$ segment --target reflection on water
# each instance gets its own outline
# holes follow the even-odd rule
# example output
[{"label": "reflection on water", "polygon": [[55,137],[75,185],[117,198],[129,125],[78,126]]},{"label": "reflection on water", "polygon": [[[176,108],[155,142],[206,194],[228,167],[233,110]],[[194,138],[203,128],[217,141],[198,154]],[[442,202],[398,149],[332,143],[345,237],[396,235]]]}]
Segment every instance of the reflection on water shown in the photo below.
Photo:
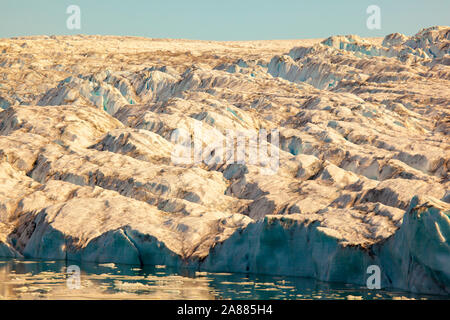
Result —
[{"label": "reflection on water", "polygon": [[0,299],[412,299],[445,299],[449,297],[417,295],[397,291],[371,290],[361,287],[326,283],[304,278],[273,276],[221,273],[197,272],[190,270],[178,270],[161,266],[137,266],[106,264],[81,264],[80,288],[71,290],[67,285],[68,276],[66,272],[68,264],[64,261],[46,261],[12,260],[0,260]]}]

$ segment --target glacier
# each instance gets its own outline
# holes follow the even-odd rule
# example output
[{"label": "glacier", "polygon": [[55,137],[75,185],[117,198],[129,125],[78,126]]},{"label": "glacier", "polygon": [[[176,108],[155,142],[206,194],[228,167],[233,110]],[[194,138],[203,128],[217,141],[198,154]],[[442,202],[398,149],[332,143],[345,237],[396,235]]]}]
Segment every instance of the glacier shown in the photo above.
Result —
[{"label": "glacier", "polygon": [[[3,75],[0,93],[0,257],[182,267],[200,271],[237,272],[307,277],[325,281],[366,285],[368,266],[380,266],[382,287],[431,294],[450,295],[450,248],[449,135],[450,28],[444,26],[427,28],[410,37],[395,32],[383,39],[363,38],[353,35],[335,35],[326,39],[225,42],[90,36],[32,37],[0,40],[0,71]],[[236,161],[229,153],[221,159],[217,154],[230,146],[216,147],[218,141],[225,141],[229,130],[257,135],[262,129],[269,134],[265,147],[280,159],[275,173],[263,174],[268,164],[250,161],[252,149],[236,140],[236,148],[242,147],[245,161]],[[173,151],[180,145],[201,149],[199,156],[219,161],[173,162]],[[274,129],[279,135],[279,146],[270,138]],[[186,137],[172,138],[182,129]],[[75,45],[78,50],[65,53]]]}]

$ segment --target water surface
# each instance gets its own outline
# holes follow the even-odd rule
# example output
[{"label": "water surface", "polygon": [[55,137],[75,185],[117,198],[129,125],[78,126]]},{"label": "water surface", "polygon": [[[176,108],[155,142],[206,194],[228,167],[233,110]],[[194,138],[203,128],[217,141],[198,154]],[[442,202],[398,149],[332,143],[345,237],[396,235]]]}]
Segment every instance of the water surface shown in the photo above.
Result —
[{"label": "water surface", "polygon": [[295,277],[242,274],[199,272],[171,268],[164,266],[136,266],[112,264],[80,264],[79,288],[74,277],[67,273],[68,266],[76,264],[63,261],[42,261],[7,259],[0,259],[0,299],[449,299],[448,296],[417,295],[405,292],[389,290],[370,290],[364,287],[352,285],[324,283],[311,279]]}]

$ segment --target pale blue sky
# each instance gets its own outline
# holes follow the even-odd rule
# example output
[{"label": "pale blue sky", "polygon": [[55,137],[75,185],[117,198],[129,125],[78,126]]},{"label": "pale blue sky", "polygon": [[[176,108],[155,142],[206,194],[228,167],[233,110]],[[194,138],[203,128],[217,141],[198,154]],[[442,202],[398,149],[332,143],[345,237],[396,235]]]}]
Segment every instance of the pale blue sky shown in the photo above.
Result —
[{"label": "pale blue sky", "polygon": [[[413,35],[422,28],[437,25],[450,25],[450,0],[307,0],[224,0],[220,1],[208,0],[40,0],[0,0],[0,38],[29,35],[95,34],[108,35],[128,35],[158,38],[180,38],[210,40],[243,40],[316,38],[339,34],[357,34],[361,36],[382,36],[394,32],[399,32],[409,35]],[[366,28],[366,8],[373,3],[381,8],[381,30],[370,30]],[[67,15],[66,8],[71,4],[79,5],[81,9],[81,30],[67,30],[66,25]]]}]

